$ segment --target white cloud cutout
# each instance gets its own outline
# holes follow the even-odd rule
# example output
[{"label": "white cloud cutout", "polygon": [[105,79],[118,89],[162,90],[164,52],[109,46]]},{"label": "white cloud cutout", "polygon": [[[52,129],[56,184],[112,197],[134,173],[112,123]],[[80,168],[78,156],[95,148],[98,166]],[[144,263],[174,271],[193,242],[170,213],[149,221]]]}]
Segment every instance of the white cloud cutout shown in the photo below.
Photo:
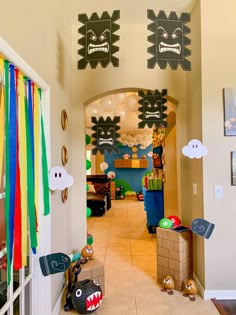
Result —
[{"label": "white cloud cutout", "polygon": [[51,169],[49,173],[49,188],[52,190],[64,190],[64,189],[72,186],[74,182],[74,180],[72,176],[67,174],[67,171],[62,167],[56,166]]},{"label": "white cloud cutout", "polygon": [[207,155],[208,154],[208,150],[200,141],[196,139],[191,139],[193,140],[189,141],[188,145],[183,147],[182,149],[182,153],[186,156],[192,159],[192,158],[196,158],[198,159],[202,157]]}]

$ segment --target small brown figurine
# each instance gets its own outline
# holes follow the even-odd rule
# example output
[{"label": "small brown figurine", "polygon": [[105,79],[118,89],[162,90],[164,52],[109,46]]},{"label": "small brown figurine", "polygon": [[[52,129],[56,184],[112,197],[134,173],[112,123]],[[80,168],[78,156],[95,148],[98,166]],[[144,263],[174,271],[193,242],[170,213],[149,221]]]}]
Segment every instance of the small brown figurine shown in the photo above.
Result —
[{"label": "small brown figurine", "polygon": [[183,291],[183,296],[188,297],[189,297],[190,301],[194,301],[196,300],[195,297],[196,293],[197,295],[198,289],[196,283],[191,279],[190,279],[186,282],[185,289]]},{"label": "small brown figurine", "polygon": [[167,275],[169,276],[165,276],[165,278],[163,280],[162,285],[163,287],[161,291],[163,292],[167,292],[169,295],[173,295],[174,293],[172,289],[176,288],[175,287],[175,283],[174,280],[171,276]]},{"label": "small brown figurine", "polygon": [[85,245],[81,252],[81,256],[85,258],[89,259],[93,257],[94,253],[93,249],[91,245],[87,244],[86,247]]}]

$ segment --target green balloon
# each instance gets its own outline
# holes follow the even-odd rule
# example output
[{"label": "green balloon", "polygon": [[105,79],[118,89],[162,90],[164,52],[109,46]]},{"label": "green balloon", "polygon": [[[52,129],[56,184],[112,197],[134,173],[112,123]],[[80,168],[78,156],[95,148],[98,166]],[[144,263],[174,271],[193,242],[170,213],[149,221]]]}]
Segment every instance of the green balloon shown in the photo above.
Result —
[{"label": "green balloon", "polygon": [[170,220],[166,218],[164,218],[159,221],[159,225],[161,228],[168,229],[172,227],[173,226],[173,222]]},{"label": "green balloon", "polygon": [[86,191],[90,190],[89,189],[89,186],[86,182]]},{"label": "green balloon", "polygon": [[91,162],[88,160],[86,160],[86,170],[89,170],[91,167]]},{"label": "green balloon", "polygon": [[91,216],[91,210],[88,206],[86,209],[86,214],[87,218]]},{"label": "green balloon", "polygon": [[91,139],[91,138],[87,133],[86,136],[86,145],[88,145],[90,143]]}]

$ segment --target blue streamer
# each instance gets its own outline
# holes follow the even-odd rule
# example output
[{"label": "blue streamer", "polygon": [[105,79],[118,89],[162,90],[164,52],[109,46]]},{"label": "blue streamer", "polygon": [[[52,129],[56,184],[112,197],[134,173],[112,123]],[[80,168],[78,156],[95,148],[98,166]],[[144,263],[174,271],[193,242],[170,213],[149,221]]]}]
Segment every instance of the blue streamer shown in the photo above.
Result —
[{"label": "blue streamer", "polygon": [[16,179],[16,165],[17,143],[17,134],[16,136],[17,128],[17,124],[16,101],[15,78],[14,65],[10,64],[9,68],[10,70],[10,95],[9,108],[10,106],[9,113],[9,150],[10,154],[9,155],[9,162],[10,170],[9,168],[10,192],[10,198],[9,221],[9,239],[10,247],[9,245],[10,255],[10,264],[12,259],[14,232],[14,223],[15,201]]}]

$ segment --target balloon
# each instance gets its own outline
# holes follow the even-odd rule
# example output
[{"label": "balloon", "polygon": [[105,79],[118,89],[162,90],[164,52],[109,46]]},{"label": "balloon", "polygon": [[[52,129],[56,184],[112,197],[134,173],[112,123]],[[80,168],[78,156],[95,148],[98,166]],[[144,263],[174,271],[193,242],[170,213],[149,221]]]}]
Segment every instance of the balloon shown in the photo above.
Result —
[{"label": "balloon", "polygon": [[97,103],[92,103],[88,105],[87,104],[86,111],[86,115],[91,117],[94,116],[98,118],[100,116],[101,112],[101,106]]},{"label": "balloon", "polygon": [[91,139],[91,138],[87,133],[86,136],[86,145],[88,145],[90,143]]},{"label": "balloon", "polygon": [[137,111],[139,106],[137,99],[137,96],[135,95],[129,95],[127,98],[126,103],[129,110],[133,112]]},{"label": "balloon", "polygon": [[86,170],[89,170],[91,167],[91,161],[87,160],[86,161]]},{"label": "balloon", "polygon": [[126,94],[124,93],[117,93],[113,95],[114,102],[117,104],[121,103],[125,100],[126,96]]},{"label": "balloon", "polygon": [[115,103],[113,101],[111,95],[110,97],[106,97],[101,100],[102,109],[105,111],[109,112],[113,110]]},{"label": "balloon", "polygon": [[86,184],[86,191],[90,190],[89,189],[89,186],[87,182]]},{"label": "balloon", "polygon": [[120,121],[124,121],[126,118],[127,120],[128,114],[126,110],[124,105],[122,104],[118,104],[114,109],[114,116],[118,116],[120,117]]},{"label": "balloon", "polygon": [[87,218],[91,216],[91,212],[92,213],[90,208],[88,206],[86,209],[86,214]]},{"label": "balloon", "polygon": [[106,162],[102,162],[100,165],[100,169],[103,171],[104,171],[108,168],[108,164]]}]

